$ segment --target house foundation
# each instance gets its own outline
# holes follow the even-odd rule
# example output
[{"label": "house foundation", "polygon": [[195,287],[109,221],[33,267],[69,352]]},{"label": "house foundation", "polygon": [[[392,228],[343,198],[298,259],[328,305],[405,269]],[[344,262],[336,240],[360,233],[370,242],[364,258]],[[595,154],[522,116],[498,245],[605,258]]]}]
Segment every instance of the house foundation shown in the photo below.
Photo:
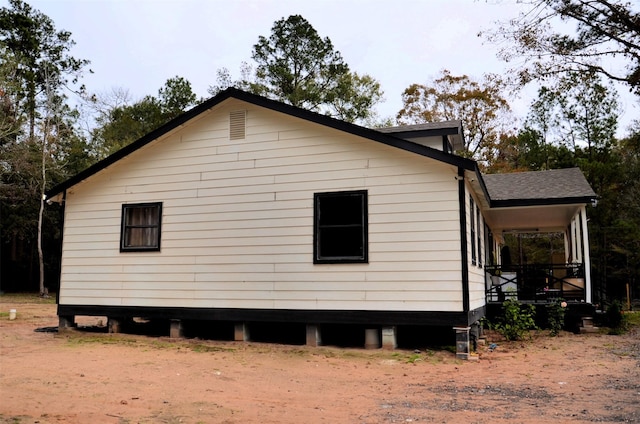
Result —
[{"label": "house foundation", "polygon": [[396,327],[394,326],[384,326],[381,331],[382,337],[382,348],[392,350],[397,348],[397,344]]},{"label": "house foundation", "polygon": [[108,317],[107,321],[108,333],[121,333],[123,330],[124,323],[124,319],[113,317]]},{"label": "house foundation", "polygon": [[468,360],[470,355],[470,327],[454,327],[456,334],[456,358],[461,359]]},{"label": "house foundation", "polygon": [[309,346],[316,347],[321,346],[322,342],[321,337],[320,327],[317,325],[306,325],[306,345]]},{"label": "house foundation", "polygon": [[59,325],[58,327],[59,331],[74,328],[77,326],[75,322],[75,316],[73,315],[69,315],[65,316],[59,316]]},{"label": "house foundation", "polygon": [[178,319],[172,319],[170,322],[170,338],[182,338],[184,334],[183,329],[182,321]]},{"label": "house foundation", "polygon": [[365,349],[376,349],[380,348],[380,331],[376,328],[365,329]]},{"label": "house foundation", "polygon": [[247,323],[242,322],[244,323],[236,323],[234,326],[234,341],[245,341],[245,342],[250,340],[250,336],[249,329]]}]

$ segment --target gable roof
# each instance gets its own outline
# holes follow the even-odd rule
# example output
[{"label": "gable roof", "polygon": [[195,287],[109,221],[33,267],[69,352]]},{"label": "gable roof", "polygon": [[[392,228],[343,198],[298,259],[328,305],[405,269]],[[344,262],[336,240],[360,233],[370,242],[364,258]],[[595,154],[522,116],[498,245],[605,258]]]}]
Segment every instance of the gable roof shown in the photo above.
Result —
[{"label": "gable roof", "polygon": [[503,174],[484,174],[483,179],[493,207],[525,206],[553,204],[590,203],[596,199],[596,195],[579,168],[561,169]]},{"label": "gable roof", "polygon": [[409,141],[381,131],[367,128],[346,122],[280,102],[233,88],[228,88],[217,95],[200,104],[114,153],[47,191],[44,196],[50,199],[106,168],[151,142],[186,123],[192,119],[230,98],[234,98],[249,103],[355,135],[427,157],[461,168],[478,173],[477,163],[473,160],[454,155]]}]

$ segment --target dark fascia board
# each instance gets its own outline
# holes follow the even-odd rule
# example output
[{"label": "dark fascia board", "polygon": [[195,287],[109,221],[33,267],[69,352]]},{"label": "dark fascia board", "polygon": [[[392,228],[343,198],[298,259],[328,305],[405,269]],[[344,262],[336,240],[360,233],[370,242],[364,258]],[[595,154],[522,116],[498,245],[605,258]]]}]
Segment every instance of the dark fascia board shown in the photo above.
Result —
[{"label": "dark fascia board", "polygon": [[486,200],[489,204],[491,207],[491,199],[487,188],[484,179],[480,170],[477,166],[475,170],[475,172],[477,180],[479,183],[481,187],[484,196]]},{"label": "dark fascia board", "polygon": [[400,130],[393,130],[393,131],[383,128],[378,131],[387,134],[392,134],[398,137],[405,138],[429,137],[447,135],[456,135],[460,134],[460,125],[456,126],[451,126],[417,130],[408,130],[404,131]]},{"label": "dark fascia board", "polygon": [[113,305],[69,305],[60,304],[56,313],[60,316],[72,317],[79,315],[93,316],[130,317],[141,317],[166,319],[189,320],[265,322],[279,323],[277,322],[328,324],[392,325],[456,326],[468,326],[482,318],[486,313],[485,306],[467,312],[461,311],[386,311],[364,310],[306,310],[272,309],[228,308],[164,307],[125,306]]},{"label": "dark fascia board", "polygon": [[111,165],[151,142],[173,130],[199,115],[228,99],[233,98],[329,127],[427,157],[458,167],[462,167],[468,170],[478,171],[477,163],[473,160],[450,154],[389,135],[376,130],[363,127],[263,97],[233,88],[229,88],[156,129],[130,144],[65,181],[48,190],[45,194],[49,199],[61,193]]},{"label": "dark fascia board", "polygon": [[574,197],[558,198],[536,199],[519,199],[497,200],[493,200],[490,202],[491,208],[502,208],[515,207],[534,206],[557,205],[580,204],[586,204],[593,203],[596,199],[596,197]]}]

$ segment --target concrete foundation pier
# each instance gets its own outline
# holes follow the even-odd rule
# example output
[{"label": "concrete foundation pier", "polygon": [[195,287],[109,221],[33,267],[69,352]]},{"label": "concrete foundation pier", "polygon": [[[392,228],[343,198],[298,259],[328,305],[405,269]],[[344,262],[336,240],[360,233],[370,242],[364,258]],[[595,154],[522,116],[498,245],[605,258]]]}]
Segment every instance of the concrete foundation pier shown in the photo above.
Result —
[{"label": "concrete foundation pier", "polygon": [[396,327],[394,326],[386,326],[382,328],[382,347],[385,349],[393,350],[397,348],[397,344]]},{"label": "concrete foundation pier", "polygon": [[76,328],[75,317],[76,316],[71,315],[69,316],[59,316],[59,323],[58,327],[59,331],[61,331],[69,329]]},{"label": "concrete foundation pier", "polygon": [[124,323],[125,320],[123,318],[113,317],[108,317],[107,320],[108,333],[120,333],[123,331]]},{"label": "concrete foundation pier", "polygon": [[184,333],[183,332],[183,328],[182,321],[178,319],[172,319],[170,322],[170,338],[182,338]]},{"label": "concrete foundation pier", "polygon": [[314,325],[308,324],[306,327],[306,345],[308,346],[317,347],[322,345],[321,334],[319,325]]},{"label": "concrete foundation pier", "polygon": [[380,348],[380,333],[379,329],[375,328],[365,329],[365,349],[376,349]]},{"label": "concrete foundation pier", "polygon": [[247,323],[236,323],[234,326],[234,341],[249,341],[250,339],[249,329]]},{"label": "concrete foundation pier", "polygon": [[470,355],[470,327],[454,327],[456,334],[456,358],[461,359],[468,360]]}]

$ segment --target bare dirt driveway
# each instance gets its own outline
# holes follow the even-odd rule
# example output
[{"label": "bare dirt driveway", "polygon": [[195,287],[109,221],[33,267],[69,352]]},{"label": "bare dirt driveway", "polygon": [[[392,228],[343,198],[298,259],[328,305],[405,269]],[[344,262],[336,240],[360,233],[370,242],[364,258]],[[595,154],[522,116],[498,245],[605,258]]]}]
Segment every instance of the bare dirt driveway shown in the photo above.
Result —
[{"label": "bare dirt driveway", "polygon": [[[601,334],[577,335],[565,332],[555,339],[540,331],[531,341],[511,343],[500,342],[494,351],[481,346],[479,362],[461,361],[448,351],[391,351],[279,345],[275,344],[187,340],[128,335],[115,335],[76,331],[59,334],[33,331],[38,328],[57,325],[54,304],[42,300],[0,296],[0,423],[420,423],[640,423],[640,342],[637,329],[621,336]],[[85,318],[80,325],[98,325],[97,318]],[[17,319],[9,321],[8,310],[17,308]]]}]

